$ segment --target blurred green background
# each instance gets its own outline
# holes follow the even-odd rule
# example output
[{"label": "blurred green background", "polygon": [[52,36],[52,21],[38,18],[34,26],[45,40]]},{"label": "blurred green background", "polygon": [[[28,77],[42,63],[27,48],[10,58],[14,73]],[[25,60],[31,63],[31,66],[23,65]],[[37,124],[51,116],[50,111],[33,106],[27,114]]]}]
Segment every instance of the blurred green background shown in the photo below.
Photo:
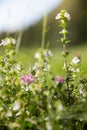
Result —
[{"label": "blurred green background", "polygon": [[[57,43],[59,27],[58,28],[58,23],[55,19],[56,14],[62,9],[66,9],[70,14],[71,15],[71,19],[69,23],[68,29],[70,33],[69,36],[70,40],[71,38],[71,42],[74,46],[75,45],[83,44],[87,42],[87,0],[63,0],[63,2],[57,7],[49,14],[48,13],[47,22],[47,28],[46,39],[46,43],[49,42],[50,42],[50,46],[55,47]],[[24,46],[29,46],[27,47],[34,46],[40,46],[42,37],[42,29],[43,19],[40,21],[34,25],[33,25],[25,30],[22,30],[23,32],[21,45]],[[13,35],[17,36],[20,32],[16,32],[15,34],[9,34],[9,35]],[[2,33],[1,38],[3,37],[3,34]],[[32,13],[32,18],[33,16],[33,11]],[[7,34],[4,34],[4,35],[8,35]]]},{"label": "blurred green background", "polygon": [[[66,9],[70,14],[71,15],[71,19],[68,26],[69,34],[69,39],[71,39],[71,42],[68,48],[69,49],[71,53],[69,59],[72,58],[78,54],[76,53],[79,53],[81,57],[81,69],[83,69],[83,71],[82,73],[86,74],[87,70],[87,59],[86,61],[87,53],[87,0],[63,0],[63,2],[49,14],[47,18],[46,35],[45,44],[50,43],[50,49],[52,49],[54,55],[51,60],[52,68],[52,69],[55,73],[55,75],[59,74],[63,74],[62,70],[61,69],[63,65],[63,59],[60,53],[62,50],[61,45],[58,41],[59,37],[60,37],[58,33],[59,32],[58,21],[56,20],[55,19],[56,14],[62,9]],[[5,37],[6,36],[13,36],[17,38],[19,35],[19,39],[21,39],[20,44],[19,52],[18,55],[18,59],[24,64],[25,68],[32,65],[35,61],[33,57],[34,57],[34,53],[41,47],[42,35],[43,19],[34,25],[30,27],[25,30],[22,30],[22,32],[18,32],[11,34],[5,33],[7,34],[1,34],[1,38]]]},{"label": "blurred green background", "polygon": [[[77,45],[82,44],[87,42],[87,0],[63,0],[63,2],[55,9],[48,15],[47,22],[47,29],[46,38],[46,42],[50,42],[50,45],[54,47],[55,47],[57,43],[59,27],[58,28],[58,23],[55,19],[56,14],[62,9],[66,9],[70,14],[71,16],[71,20],[69,24],[68,30],[70,31],[69,38],[70,38],[72,42],[70,42],[74,45]],[[32,44],[37,46],[40,45],[41,41],[42,25],[43,20],[40,21],[40,22],[24,31],[22,39],[22,45],[25,45],[32,46]]]}]

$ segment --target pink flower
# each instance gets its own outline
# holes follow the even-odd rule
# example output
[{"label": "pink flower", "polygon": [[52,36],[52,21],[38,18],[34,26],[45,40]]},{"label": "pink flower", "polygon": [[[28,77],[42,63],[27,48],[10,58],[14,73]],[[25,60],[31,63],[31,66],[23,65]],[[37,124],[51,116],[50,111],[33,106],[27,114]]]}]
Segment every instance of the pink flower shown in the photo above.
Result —
[{"label": "pink flower", "polygon": [[58,75],[55,79],[55,83],[58,84],[63,84],[64,82],[64,78],[59,76]]},{"label": "pink flower", "polygon": [[33,82],[34,82],[35,78],[31,75],[33,74],[28,74],[30,75],[24,75],[21,79],[21,81],[25,84],[29,84]]}]

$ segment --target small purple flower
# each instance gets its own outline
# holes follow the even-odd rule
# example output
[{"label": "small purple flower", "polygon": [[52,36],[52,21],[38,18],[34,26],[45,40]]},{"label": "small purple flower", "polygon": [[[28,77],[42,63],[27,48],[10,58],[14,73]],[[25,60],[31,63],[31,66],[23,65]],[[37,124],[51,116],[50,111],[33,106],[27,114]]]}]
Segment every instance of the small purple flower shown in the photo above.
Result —
[{"label": "small purple flower", "polygon": [[63,84],[64,82],[64,78],[59,76],[58,75],[55,79],[55,83],[58,84]]},{"label": "small purple flower", "polygon": [[33,74],[28,74],[30,75],[24,75],[21,79],[21,81],[25,84],[29,84],[33,82],[34,82],[35,78],[31,75]]}]

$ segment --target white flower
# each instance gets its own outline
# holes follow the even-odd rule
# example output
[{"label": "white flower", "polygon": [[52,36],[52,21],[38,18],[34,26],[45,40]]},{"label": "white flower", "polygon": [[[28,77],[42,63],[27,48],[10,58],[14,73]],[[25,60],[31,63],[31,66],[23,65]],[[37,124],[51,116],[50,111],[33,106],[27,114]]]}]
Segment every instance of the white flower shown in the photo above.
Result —
[{"label": "white flower", "polygon": [[20,101],[15,101],[13,105],[13,110],[15,111],[19,110],[21,105]]},{"label": "white flower", "polygon": [[0,45],[1,46],[5,45],[4,44],[4,40],[2,38]]},{"label": "white flower", "polygon": [[[69,13],[67,12],[65,12],[64,15],[65,18],[67,18],[67,20],[70,20],[71,18]],[[61,13],[58,13],[55,18],[56,20],[57,18],[57,20],[62,18],[61,14],[62,15]]]},{"label": "white flower", "polygon": [[74,70],[76,69],[72,66],[70,66],[69,70],[72,72],[76,71]]},{"label": "white flower", "polygon": [[26,113],[28,116],[30,114],[28,110],[27,109]]},{"label": "white flower", "polygon": [[65,28],[63,29],[62,30],[61,32],[60,30],[60,34],[66,34],[67,32],[67,31]]},{"label": "white flower", "polygon": [[11,40],[10,42],[10,38],[9,40],[8,38],[4,40],[2,38],[0,46],[4,45],[2,46],[8,46],[6,45],[10,44]]},{"label": "white flower", "polygon": [[77,57],[74,57],[71,62],[73,64],[78,64],[80,61],[81,60]]},{"label": "white flower", "polygon": [[44,65],[44,69],[42,69],[46,71],[50,70],[50,66],[51,67],[49,64],[45,63]]},{"label": "white flower", "polygon": [[51,56],[53,55],[51,51],[52,50],[47,50],[49,51],[43,51],[43,55],[44,57]]},{"label": "white flower", "polygon": [[12,117],[12,113],[9,109],[7,113],[6,112],[6,117]]},{"label": "white flower", "polygon": [[27,88],[23,89],[27,92],[30,90],[30,86],[31,85],[25,87]]},{"label": "white flower", "polygon": [[60,104],[58,104],[58,110],[61,111],[63,110],[63,106],[60,102]]},{"label": "white flower", "polygon": [[61,13],[58,13],[55,18],[56,19],[60,19],[61,17]]},{"label": "white flower", "polygon": [[78,68],[76,68],[72,66],[70,66],[69,70],[72,72],[79,73],[80,71],[80,69]]},{"label": "white flower", "polygon": [[16,40],[12,38],[13,39],[9,38],[5,38],[4,41],[2,38],[0,46],[6,46],[12,43],[14,46],[16,44]]},{"label": "white flower", "polygon": [[21,66],[19,64],[16,66],[16,70],[20,71],[21,70]]},{"label": "white flower", "polygon": [[14,46],[16,44],[16,40],[12,38],[12,42]]},{"label": "white flower", "polygon": [[80,94],[83,94],[83,90],[81,88],[79,91]]},{"label": "white flower", "polygon": [[33,68],[33,70],[37,70],[38,68],[38,63],[36,62]]},{"label": "white flower", "polygon": [[16,113],[16,116],[19,116],[20,114],[20,112]]},{"label": "white flower", "polygon": [[52,54],[51,50],[49,50],[48,53],[49,56],[53,56],[53,52]]},{"label": "white flower", "polygon": [[38,52],[36,52],[34,56],[34,58],[39,59],[40,57],[40,53]]},{"label": "white flower", "polygon": [[46,57],[48,56],[47,51],[43,51],[43,56]]},{"label": "white flower", "polygon": [[64,16],[68,19],[66,20],[70,20],[71,18],[69,13],[67,12],[65,12]]},{"label": "white flower", "polygon": [[47,130],[52,130],[52,127],[50,122],[46,122],[46,126]]}]

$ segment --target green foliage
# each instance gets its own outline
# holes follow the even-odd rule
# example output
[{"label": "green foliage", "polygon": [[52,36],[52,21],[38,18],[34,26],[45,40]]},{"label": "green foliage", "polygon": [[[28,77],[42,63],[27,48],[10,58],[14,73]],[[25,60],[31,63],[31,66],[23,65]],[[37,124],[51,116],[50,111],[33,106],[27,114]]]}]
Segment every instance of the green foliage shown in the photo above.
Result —
[{"label": "green foliage", "polygon": [[36,61],[34,65],[26,71],[22,66],[17,60],[17,58],[15,46],[16,41],[12,38],[6,38],[2,41],[0,45],[4,47],[5,51],[4,50],[4,54],[0,59],[0,129],[5,130],[3,129],[12,130],[47,130],[76,130],[80,129],[81,130],[85,130],[85,126],[87,125],[87,109],[86,105],[87,101],[87,77],[83,75],[81,75],[80,66],[79,68],[80,62],[80,58],[78,57],[74,57],[69,63],[68,61],[69,53],[66,49],[66,45],[69,43],[68,40],[67,35],[68,33],[67,28],[68,20],[70,20],[70,16],[66,10],[62,10],[61,12],[57,14],[56,19],[60,20],[59,21],[61,30],[60,33],[62,35],[61,39],[63,39],[61,41],[63,48],[62,56],[64,60],[64,65],[62,69],[64,70],[64,76],[59,75],[55,76],[54,72],[51,69],[50,59],[53,55],[51,51],[47,48],[46,49],[42,48],[38,50],[34,57],[35,57]]}]

